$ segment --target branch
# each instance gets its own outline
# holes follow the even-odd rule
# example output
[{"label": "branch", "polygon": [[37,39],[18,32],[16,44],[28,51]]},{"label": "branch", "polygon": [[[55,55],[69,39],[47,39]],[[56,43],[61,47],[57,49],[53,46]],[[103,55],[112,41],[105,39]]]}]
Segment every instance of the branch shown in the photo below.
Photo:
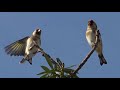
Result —
[{"label": "branch", "polygon": [[56,65],[58,63],[49,56],[51,55],[49,55],[45,52],[44,52],[42,48],[38,47],[40,50],[39,51],[41,52],[42,56],[47,57],[49,57],[52,63]]},{"label": "branch", "polygon": [[[87,61],[95,50],[97,46],[100,39],[99,40],[100,33],[98,29],[96,32],[96,41],[95,41],[93,49],[91,50],[85,58],[85,59],[82,60],[82,61],[78,66],[73,72],[69,73],[70,74],[69,77],[71,78],[77,74],[75,73],[79,73],[78,72],[83,66]],[[56,63],[56,59],[55,61],[54,59],[49,56],[51,55],[49,55],[45,52],[44,52],[42,48],[38,47],[39,49],[39,53],[40,51],[43,57],[48,57],[54,65],[59,65],[57,61]]]},{"label": "branch", "polygon": [[96,39],[95,44],[93,48],[88,54],[85,58],[74,71],[72,74],[75,75],[83,66],[87,61],[92,54],[95,50],[98,44],[99,40],[100,33],[99,30],[97,30],[96,35]]}]

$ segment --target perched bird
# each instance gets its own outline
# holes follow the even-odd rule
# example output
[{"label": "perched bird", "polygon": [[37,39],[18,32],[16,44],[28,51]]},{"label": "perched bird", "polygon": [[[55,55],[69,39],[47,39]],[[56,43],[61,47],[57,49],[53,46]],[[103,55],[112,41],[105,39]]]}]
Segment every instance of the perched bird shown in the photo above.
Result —
[{"label": "perched bird", "polygon": [[[90,46],[93,48],[95,44],[96,38],[97,25],[96,24],[93,20],[89,20],[88,22],[86,34],[86,38]],[[103,48],[101,36],[100,37],[100,41],[98,43],[98,47],[97,45],[96,51],[98,54],[98,56],[100,60],[100,64],[102,67],[103,64],[107,64],[107,62],[105,58],[104,57],[103,52]]]},{"label": "perched bird", "polygon": [[35,29],[35,30],[32,34],[31,36],[24,37],[24,38],[17,41],[13,43],[12,43],[9,45],[5,47],[5,51],[6,53],[11,55],[12,57],[12,55],[17,56],[24,56],[23,59],[18,63],[25,63],[23,62],[28,61],[32,66],[32,57],[35,56],[36,53],[40,52],[41,38],[40,39],[41,34],[41,30],[39,29]]}]

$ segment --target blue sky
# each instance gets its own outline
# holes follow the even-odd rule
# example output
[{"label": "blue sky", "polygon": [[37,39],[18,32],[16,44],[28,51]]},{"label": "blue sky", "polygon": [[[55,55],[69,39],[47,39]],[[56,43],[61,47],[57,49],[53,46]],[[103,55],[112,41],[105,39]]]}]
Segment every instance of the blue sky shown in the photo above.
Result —
[{"label": "blue sky", "polygon": [[39,76],[35,75],[42,71],[41,66],[42,65],[47,65],[46,60],[45,62],[44,56],[43,58],[39,52],[34,58],[33,56],[33,65],[31,65],[27,62],[23,64],[19,64],[19,62],[22,58],[21,56],[17,57],[13,56],[12,57],[6,54],[4,50],[4,47],[9,44],[15,41],[23,38],[23,37],[31,35],[33,31],[37,28],[41,28],[42,30],[42,35],[41,37],[42,43],[41,47],[51,56],[54,58],[59,58],[65,63],[66,67],[74,64],[78,65],[84,58],[91,49],[86,40],[85,35],[88,20],[93,19],[97,24],[102,36],[103,46],[103,53],[108,63],[108,64],[101,66],[100,67],[99,59],[97,56],[96,52],[94,52],[87,62],[82,68],[79,72],[78,76],[82,78],[119,78],[120,76],[120,72],[119,68],[120,68],[119,52],[120,48],[119,49],[120,43],[120,29],[119,31],[120,23],[120,13],[118,12],[0,12],[0,32],[1,30],[0,36],[1,40],[0,41],[0,73],[0,78],[39,78]]}]

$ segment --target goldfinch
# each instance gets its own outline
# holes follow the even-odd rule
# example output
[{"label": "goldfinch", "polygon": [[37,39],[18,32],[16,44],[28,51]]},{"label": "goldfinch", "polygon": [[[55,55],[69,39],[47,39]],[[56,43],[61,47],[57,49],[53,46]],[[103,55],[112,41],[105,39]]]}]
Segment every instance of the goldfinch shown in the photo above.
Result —
[{"label": "goldfinch", "polygon": [[[96,23],[92,20],[89,20],[88,23],[87,27],[86,36],[87,41],[92,48],[93,48],[96,40],[96,35],[97,27]],[[107,62],[105,58],[104,57],[103,52],[103,48],[101,36],[100,35],[100,40],[96,49],[96,51],[98,55],[100,62],[101,67],[103,64],[107,64]]]},{"label": "goldfinch", "polygon": [[16,56],[23,56],[23,59],[18,63],[25,63],[23,62],[28,61],[32,66],[32,57],[36,55],[36,53],[40,52],[41,40],[41,36],[40,38],[41,34],[41,30],[39,29],[35,29],[31,36],[23,37],[25,38],[16,41],[5,47],[5,52],[10,55],[13,56],[13,55]]}]

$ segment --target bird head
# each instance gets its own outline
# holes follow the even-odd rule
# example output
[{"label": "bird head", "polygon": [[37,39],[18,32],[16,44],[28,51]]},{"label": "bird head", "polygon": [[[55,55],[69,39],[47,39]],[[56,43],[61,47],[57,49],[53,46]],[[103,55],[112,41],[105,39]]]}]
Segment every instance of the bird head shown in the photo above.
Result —
[{"label": "bird head", "polygon": [[88,26],[92,27],[93,28],[97,29],[97,25],[96,24],[93,20],[89,20],[88,22]]},{"label": "bird head", "polygon": [[95,22],[93,20],[89,20],[88,23],[88,25],[92,26]]},{"label": "bird head", "polygon": [[39,28],[35,29],[35,31],[31,34],[34,36],[40,36],[41,34],[41,29],[37,29]]}]

